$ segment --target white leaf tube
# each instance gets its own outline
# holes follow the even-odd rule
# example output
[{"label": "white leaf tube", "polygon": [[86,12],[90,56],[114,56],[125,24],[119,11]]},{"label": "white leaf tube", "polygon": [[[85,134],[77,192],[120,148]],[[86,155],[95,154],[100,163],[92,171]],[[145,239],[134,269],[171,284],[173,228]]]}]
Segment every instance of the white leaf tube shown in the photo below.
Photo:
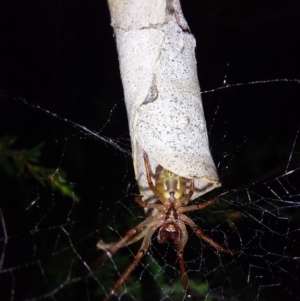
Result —
[{"label": "white leaf tube", "polygon": [[128,117],[135,173],[140,191],[146,201],[152,198],[153,194],[147,182],[143,157],[144,151],[148,154],[152,173],[155,174],[157,168],[162,167],[182,177],[195,180],[195,191],[193,199],[221,185],[218,176],[209,148],[208,138],[197,73],[195,54],[195,41],[183,16],[179,0],[108,0],[112,23],[116,39],[122,81]]}]

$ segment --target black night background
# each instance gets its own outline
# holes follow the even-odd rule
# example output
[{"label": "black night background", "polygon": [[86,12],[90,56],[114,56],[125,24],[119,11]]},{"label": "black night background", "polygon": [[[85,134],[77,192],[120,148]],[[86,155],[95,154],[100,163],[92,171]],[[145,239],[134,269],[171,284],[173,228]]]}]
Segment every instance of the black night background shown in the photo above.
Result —
[{"label": "black night background", "polygon": [[[30,149],[44,142],[37,165],[50,169],[53,176],[65,175],[71,194],[65,195],[48,182],[44,172],[38,176],[44,180],[39,181],[26,169],[22,172],[16,167],[5,167],[5,148],[0,143],[0,206],[1,210],[0,243],[1,264],[0,269],[0,300],[100,300],[132,260],[141,242],[121,251],[114,261],[92,269],[85,268],[102,253],[96,247],[97,240],[114,241],[143,219],[145,213],[134,201],[133,194],[138,194],[130,153],[130,142],[116,47],[106,1],[52,0],[10,1],[0,3],[1,46],[0,51],[0,139],[16,136],[16,142],[9,148],[17,150]],[[223,184],[216,195],[228,192],[220,201],[220,207],[190,214],[199,226],[222,244],[224,237],[213,232],[216,227],[228,235],[233,231],[232,248],[242,252],[234,259],[218,254],[192,234],[185,251],[194,300],[275,300],[299,300],[299,265],[300,185],[299,181],[300,155],[299,119],[300,79],[300,1],[181,0],[183,12],[197,43],[196,53],[199,77],[212,154]],[[153,237],[154,245],[123,288],[115,300],[182,300],[182,290],[175,253],[171,244],[159,245]],[[279,193],[273,186],[279,177],[288,183]],[[96,135],[113,140],[123,151],[96,137]],[[238,217],[230,228],[228,213],[236,213]],[[250,193],[257,198],[250,208],[244,205],[250,201]],[[224,89],[214,90],[228,84],[234,86]],[[203,282],[203,292],[196,289]],[[287,178],[283,175],[288,171],[293,171]],[[260,83],[246,84],[255,81]]]}]

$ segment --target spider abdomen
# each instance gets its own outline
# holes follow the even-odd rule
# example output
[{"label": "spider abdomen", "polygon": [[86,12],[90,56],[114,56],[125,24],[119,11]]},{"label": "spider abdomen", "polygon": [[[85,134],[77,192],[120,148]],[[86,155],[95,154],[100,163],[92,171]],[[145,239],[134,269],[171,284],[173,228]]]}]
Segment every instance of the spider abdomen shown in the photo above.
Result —
[{"label": "spider abdomen", "polygon": [[186,189],[186,179],[175,174],[168,170],[164,169],[162,169],[156,173],[155,181],[155,185],[157,189],[165,198],[178,199],[185,193]]}]

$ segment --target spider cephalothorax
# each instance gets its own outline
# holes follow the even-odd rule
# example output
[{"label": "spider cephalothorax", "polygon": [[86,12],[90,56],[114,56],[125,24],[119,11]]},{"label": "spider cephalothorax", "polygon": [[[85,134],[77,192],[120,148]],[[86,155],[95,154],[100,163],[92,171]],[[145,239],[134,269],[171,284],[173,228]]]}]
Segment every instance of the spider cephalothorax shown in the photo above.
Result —
[{"label": "spider cephalothorax", "polygon": [[190,295],[185,265],[183,257],[184,248],[188,238],[186,224],[194,231],[197,236],[216,249],[220,252],[233,254],[231,251],[223,247],[204,234],[202,230],[188,217],[184,213],[189,211],[200,210],[215,202],[216,198],[197,205],[185,206],[189,203],[194,191],[194,180],[190,180],[189,192],[185,195],[188,180],[162,168],[156,175],[155,180],[155,185],[153,184],[147,155],[144,152],[144,159],[148,184],[150,188],[158,199],[158,203],[150,203],[143,202],[141,196],[136,197],[135,200],[139,205],[147,209],[153,209],[148,217],[142,222],[127,232],[125,236],[115,243],[106,244],[101,240],[98,242],[97,247],[106,251],[106,256],[112,257],[119,249],[135,242],[142,238],[144,238],[141,246],[133,261],[121,276],[115,284],[113,288],[107,295],[104,301],[108,301],[111,297],[119,288],[138,264],[148,248],[154,233],[158,230],[158,234],[157,238],[159,243],[163,243],[167,240],[172,240],[176,246],[177,250],[177,256],[184,289],[186,297]]}]

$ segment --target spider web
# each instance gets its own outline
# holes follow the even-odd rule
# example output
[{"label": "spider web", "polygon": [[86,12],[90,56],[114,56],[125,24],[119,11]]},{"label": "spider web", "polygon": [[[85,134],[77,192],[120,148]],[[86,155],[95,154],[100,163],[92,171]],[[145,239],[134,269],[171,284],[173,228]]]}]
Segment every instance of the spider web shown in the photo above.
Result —
[{"label": "spider web", "polygon": [[[43,187],[28,175],[16,175],[13,179],[1,172],[0,281],[0,300],[101,300],[133,259],[141,243],[136,243],[122,249],[107,262],[99,265],[94,264],[103,252],[96,249],[96,243],[100,238],[107,242],[116,241],[135,225],[145,219],[145,213],[134,201],[134,194],[139,194],[133,173],[127,124],[120,83],[117,56],[105,4],[81,4],[73,0],[72,4],[54,2],[54,6],[44,3],[25,5],[19,10],[13,10],[24,24],[34,16],[38,19],[25,27],[25,36],[17,35],[20,44],[30,37],[31,46],[20,52],[13,65],[2,63],[1,86],[13,93],[1,92],[1,136],[9,134],[19,137],[17,147],[31,147],[45,140],[41,161],[47,166],[55,167],[55,176],[66,170],[71,188],[80,198],[79,202],[63,196],[53,188]],[[200,45],[197,49],[203,100],[209,133],[211,149],[223,186],[191,204],[218,196],[218,203],[188,214],[207,235],[228,249],[238,251],[233,255],[218,253],[190,231],[184,254],[193,300],[274,300],[299,300],[300,245],[299,241],[300,217],[300,134],[299,111],[296,106],[300,96],[299,49],[296,45],[297,29],[295,21],[296,8],[278,5],[263,17],[258,13],[249,12],[241,18],[245,8],[233,0],[227,3],[209,4],[204,1],[183,6],[185,15]],[[182,300],[183,292],[175,249],[173,243],[158,244],[155,233],[150,248],[140,264],[117,293],[115,300]],[[258,12],[264,12],[264,4],[261,0]],[[13,41],[12,48],[7,44],[4,49],[17,49]],[[99,10],[106,11],[99,22]],[[235,21],[239,21],[239,29],[232,25]],[[17,34],[17,30],[12,27],[10,34]],[[276,31],[276,39],[269,36]],[[42,49],[45,55],[37,55]],[[28,57],[36,60],[34,65]],[[211,20],[204,14],[210,14]]]}]

